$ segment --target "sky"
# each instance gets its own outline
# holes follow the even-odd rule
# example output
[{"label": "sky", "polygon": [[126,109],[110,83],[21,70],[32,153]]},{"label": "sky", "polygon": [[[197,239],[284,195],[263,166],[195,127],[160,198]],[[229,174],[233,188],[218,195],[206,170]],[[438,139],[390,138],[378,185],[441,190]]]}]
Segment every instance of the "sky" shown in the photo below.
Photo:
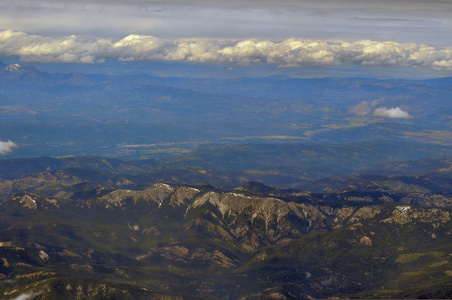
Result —
[{"label": "sky", "polygon": [[451,76],[452,65],[452,0],[318,0],[314,1],[296,0],[194,0],[190,1],[170,0],[163,1],[145,0],[49,0],[45,1],[29,0],[0,0],[0,56],[17,56],[22,62],[99,64],[111,59],[127,62],[138,61],[157,61],[190,62],[206,64],[230,64],[240,66],[263,64],[290,69],[333,66],[374,66],[412,68],[414,73],[421,68]]}]

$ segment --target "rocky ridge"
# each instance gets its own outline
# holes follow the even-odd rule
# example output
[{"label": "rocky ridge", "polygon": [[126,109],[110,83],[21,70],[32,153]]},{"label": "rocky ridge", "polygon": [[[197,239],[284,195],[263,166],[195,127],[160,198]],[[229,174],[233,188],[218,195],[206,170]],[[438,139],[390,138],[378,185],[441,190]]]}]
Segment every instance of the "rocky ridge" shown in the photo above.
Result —
[{"label": "rocky ridge", "polygon": [[[452,257],[445,255],[433,256],[421,263],[399,264],[400,256],[416,253],[428,253],[436,249],[447,249],[452,232],[451,203],[446,195],[436,203],[428,194],[424,203],[420,194],[406,202],[406,196],[395,197],[395,201],[381,201],[381,194],[373,198],[368,195],[331,201],[316,194],[266,188],[264,194],[258,192],[250,193],[246,187],[231,191],[158,183],[135,190],[126,189],[106,190],[100,195],[83,200],[65,198],[45,197],[27,192],[14,194],[0,204],[0,228],[2,235],[0,247],[0,292],[10,298],[20,296],[13,289],[18,286],[31,293],[40,293],[45,300],[50,291],[49,282],[83,282],[87,278],[95,279],[98,285],[90,288],[112,291],[98,294],[99,299],[118,293],[117,284],[125,285],[124,299],[135,293],[146,295],[157,294],[178,297],[189,296],[231,298],[267,296],[277,293],[287,298],[324,297],[344,295],[362,296],[372,290],[373,295],[400,296],[397,292],[381,289],[395,281],[403,282],[407,268],[421,277],[432,272],[447,286],[449,267],[452,271]],[[63,289],[59,293],[74,295],[75,299],[81,299],[83,293],[73,294],[72,289]],[[351,264],[356,264],[356,270],[343,265],[354,254]],[[373,272],[382,278],[375,281],[364,274]],[[419,271],[419,267],[427,263],[438,267],[428,269]],[[241,287],[230,289],[240,277]],[[99,190],[98,186],[84,185],[85,188]],[[8,280],[13,280],[15,284],[7,285]]]}]

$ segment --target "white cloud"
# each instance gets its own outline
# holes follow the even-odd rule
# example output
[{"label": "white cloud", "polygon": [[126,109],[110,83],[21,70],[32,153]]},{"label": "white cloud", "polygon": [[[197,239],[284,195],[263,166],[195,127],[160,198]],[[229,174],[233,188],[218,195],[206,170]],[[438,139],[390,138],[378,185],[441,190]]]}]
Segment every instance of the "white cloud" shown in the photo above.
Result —
[{"label": "white cloud", "polygon": [[253,39],[238,40],[224,39],[161,39],[153,36],[132,34],[116,41],[103,38],[81,38],[75,35],[55,38],[28,34],[23,32],[6,31],[0,31],[0,55],[19,55],[22,61],[86,63],[102,62],[106,58],[113,58],[125,61],[152,60],[171,61],[187,61],[205,63],[232,63],[240,65],[248,65],[253,63],[274,64],[284,67],[322,66],[356,64],[363,65],[419,67],[430,68],[434,70],[452,70],[452,47],[437,48],[429,46],[410,43],[399,43],[391,41],[383,42],[367,40],[360,40],[352,42],[340,40],[316,40],[291,38],[281,42]]},{"label": "white cloud", "polygon": [[10,140],[9,140],[6,142],[0,141],[0,154],[3,155],[8,153],[12,151],[13,149],[13,148],[17,147],[17,144],[16,144]]},{"label": "white cloud", "polygon": [[408,112],[402,110],[400,107],[392,108],[389,109],[384,107],[381,107],[376,109],[375,110],[373,114],[375,116],[376,116],[388,118],[400,118],[405,119],[410,118],[410,115],[408,113]]}]

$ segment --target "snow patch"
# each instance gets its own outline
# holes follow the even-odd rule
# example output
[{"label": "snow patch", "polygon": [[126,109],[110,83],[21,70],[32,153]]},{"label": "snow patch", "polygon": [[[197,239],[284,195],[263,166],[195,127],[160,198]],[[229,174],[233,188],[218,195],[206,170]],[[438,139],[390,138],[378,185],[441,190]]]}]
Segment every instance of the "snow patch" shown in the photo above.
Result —
[{"label": "snow patch", "polygon": [[14,72],[18,72],[22,71],[22,66],[19,64],[10,64],[5,68],[7,71]]},{"label": "snow patch", "polygon": [[157,188],[160,187],[165,187],[169,189],[171,188],[171,186],[167,184],[163,183],[157,183],[153,185]]},{"label": "snow patch", "polygon": [[249,199],[253,199],[252,197],[248,196],[246,196],[243,194],[232,192],[234,193],[228,193],[231,194],[237,197],[245,198]]},{"label": "snow patch", "polygon": [[409,206],[397,206],[396,209],[402,213],[402,215],[406,216],[408,211],[412,208]]},{"label": "snow patch", "polygon": [[411,209],[411,207],[409,206],[398,206],[395,208],[402,212],[405,212]]}]

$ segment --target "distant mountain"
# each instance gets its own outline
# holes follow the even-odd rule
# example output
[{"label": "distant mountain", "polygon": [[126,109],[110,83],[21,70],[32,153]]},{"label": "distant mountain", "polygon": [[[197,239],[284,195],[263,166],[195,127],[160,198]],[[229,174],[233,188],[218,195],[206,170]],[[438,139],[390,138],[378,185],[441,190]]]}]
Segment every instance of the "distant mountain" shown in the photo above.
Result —
[{"label": "distant mountain", "polygon": [[443,78],[428,79],[424,81],[426,82],[433,85],[439,85],[450,86],[451,83],[452,85],[452,77],[445,77]]},{"label": "distant mountain", "polygon": [[41,172],[45,171],[50,172],[62,169],[72,168],[87,169],[91,171],[96,171],[102,173],[137,173],[142,172],[147,169],[140,168],[134,165],[117,159],[112,159],[97,157],[63,157],[59,158],[45,157],[39,158],[25,158],[0,160],[0,178],[5,179],[14,179],[33,173]]},{"label": "distant mountain", "polygon": [[20,75],[26,73],[33,74],[37,74],[38,70],[32,67],[26,67],[22,66],[19,64],[9,64],[7,65],[0,62],[0,74],[5,76],[6,78],[9,74],[9,76]]},{"label": "distant mountain", "polygon": [[[450,190],[450,185],[445,178],[451,178],[450,160],[447,155],[452,154],[450,147],[426,144],[420,145],[412,143],[396,143],[379,141],[361,143],[324,145],[320,144],[304,144],[300,143],[227,145],[223,144],[203,145],[194,150],[169,158],[127,161],[116,159],[91,156],[87,157],[61,157],[21,158],[0,160],[0,179],[15,179],[28,180],[29,176],[41,177],[48,173],[61,178],[64,174],[70,177],[77,177],[81,181],[90,181],[115,187],[126,186],[135,188],[147,182],[163,181],[178,184],[208,184],[221,188],[229,189],[253,181],[281,188],[296,188],[312,191],[351,189],[353,185],[359,183],[359,189],[408,192],[417,190],[437,192]],[[428,181],[428,177],[437,177],[436,185]],[[357,174],[368,174],[372,176],[353,176]],[[422,157],[440,157],[426,159]],[[416,179],[412,176],[422,176]]]},{"label": "distant mountain", "polygon": [[439,177],[452,178],[452,156],[441,156],[443,157],[431,158],[426,158],[417,160],[401,161],[400,162],[384,163],[383,162],[364,171],[367,173],[378,174],[391,174],[404,176],[423,175],[427,175]]},{"label": "distant mountain", "polygon": [[96,85],[110,78],[107,76],[92,74],[85,74],[73,72],[71,73],[50,73],[42,72],[33,67],[23,66],[19,64],[9,64],[7,65],[0,62],[0,76],[2,79],[2,86],[13,83],[19,86],[27,86],[34,89],[39,87],[43,88],[48,87],[52,87],[66,85]]},{"label": "distant mountain", "polygon": [[243,144],[239,145],[229,144],[208,144],[202,145],[190,153],[180,155],[176,158],[166,158],[155,161],[158,164],[163,165],[180,166],[187,165],[219,169],[236,170],[257,169],[261,170],[272,169],[298,169],[306,171],[309,175],[309,179],[325,177],[333,175],[357,173],[378,163],[400,161],[447,155],[452,151],[451,147],[431,144],[423,144],[378,140],[343,144],[286,143],[270,144]]},{"label": "distant mountain", "polygon": [[429,193],[452,194],[452,178],[445,178],[426,176],[415,176],[373,175],[355,175],[353,176],[335,176],[322,179],[299,182],[290,185],[290,187],[300,189],[307,190],[313,192],[328,192],[332,193],[336,192],[363,191],[369,192],[372,191],[386,192],[405,193]]},{"label": "distant mountain", "polygon": [[[450,101],[452,94],[450,86],[442,83],[448,79],[422,80],[383,80],[364,78],[332,78],[304,79],[275,76],[264,78],[245,78],[223,79],[159,77],[145,75],[123,76],[113,76],[77,73],[46,73],[30,67],[1,64],[0,69],[0,127],[2,139],[11,140],[20,145],[9,157],[61,156],[72,155],[94,155],[124,157],[129,159],[167,157],[178,151],[182,153],[204,143],[277,143],[290,141],[322,144],[329,143],[342,144],[367,141],[384,140],[393,142],[406,141],[450,146],[452,133],[447,129],[451,108]],[[409,114],[407,119],[388,118],[372,115],[376,108],[397,108]]]}]

